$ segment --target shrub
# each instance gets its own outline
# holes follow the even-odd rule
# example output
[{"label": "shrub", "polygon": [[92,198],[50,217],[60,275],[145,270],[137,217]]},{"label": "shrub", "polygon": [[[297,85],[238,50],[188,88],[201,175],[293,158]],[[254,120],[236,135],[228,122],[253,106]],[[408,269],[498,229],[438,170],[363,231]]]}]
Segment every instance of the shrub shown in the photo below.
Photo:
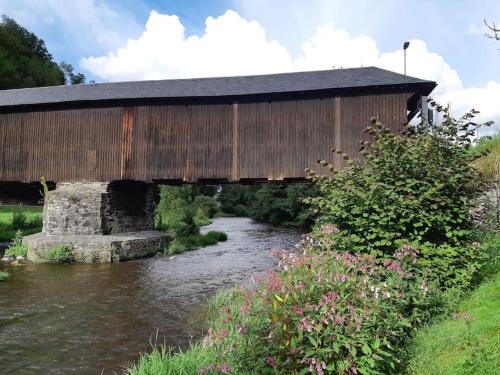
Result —
[{"label": "shrub", "polygon": [[22,240],[23,236],[21,231],[19,230],[15,233],[15,237],[13,240],[12,244],[6,249],[5,254],[7,256],[17,257],[18,256],[26,257],[27,255],[27,248],[22,244]]},{"label": "shrub", "polygon": [[301,253],[282,252],[280,264],[286,271],[279,273],[268,273],[254,290],[241,289],[232,291],[229,305],[223,305],[219,310],[220,316],[203,340],[205,345],[216,348],[221,362],[227,363],[235,373],[280,373],[287,374],[324,373],[347,374],[355,373],[366,374],[395,373],[400,370],[404,344],[416,327],[429,320],[435,309],[439,309],[439,295],[436,290],[415,267],[418,252],[410,246],[403,247],[390,258],[379,260],[371,255],[329,251],[324,253],[319,244],[302,244]]},{"label": "shrub", "polygon": [[13,229],[17,230],[21,230],[25,228],[26,228],[27,221],[27,217],[25,213],[23,211],[21,206],[17,206],[12,215],[12,220],[11,224]]},{"label": "shrub", "polygon": [[194,217],[194,223],[199,227],[209,225],[211,222],[206,215],[202,208],[198,207],[196,210]]},{"label": "shrub", "polygon": [[276,225],[286,225],[302,227],[309,227],[313,224],[315,216],[312,209],[304,203],[304,199],[313,197],[317,195],[317,187],[311,184],[293,184],[289,185],[283,184],[278,184],[274,185],[268,184],[263,184],[255,193],[252,200],[249,202],[248,213],[251,218],[260,222],[264,222]]},{"label": "shrub", "polygon": [[[484,187],[473,164],[476,157],[470,153],[471,137],[480,125],[472,122],[477,112],[473,111],[456,120],[445,112],[443,122],[432,127],[425,123],[415,126],[406,125],[402,133],[392,133],[375,119],[367,130],[373,142],[362,141],[363,162],[356,161],[339,151],[347,162],[347,167],[338,173],[335,168],[324,160],[319,163],[330,169],[335,175],[323,178],[311,171],[309,177],[318,184],[322,196],[309,200],[320,215],[315,233],[333,248],[385,256],[392,253],[403,244],[410,243],[420,248],[430,264],[444,262],[453,265],[453,271],[464,270],[472,265],[469,271],[473,272],[480,266],[475,250],[468,247],[475,235],[474,221],[471,212]],[[323,224],[328,230],[321,230]],[[438,111],[444,110],[437,106]]]},{"label": "shrub", "polygon": [[10,276],[9,272],[5,270],[1,270],[0,273],[0,282],[3,281],[7,280]]},{"label": "shrub", "polygon": [[213,218],[215,214],[216,214],[218,209],[217,204],[213,198],[208,196],[200,195],[199,195],[194,198],[192,204],[194,208],[199,208],[203,211],[204,215],[208,218]]},{"label": "shrub", "polygon": [[51,248],[45,255],[46,260],[50,263],[57,264],[65,264],[74,263],[76,260],[73,252],[69,247],[61,245]]}]

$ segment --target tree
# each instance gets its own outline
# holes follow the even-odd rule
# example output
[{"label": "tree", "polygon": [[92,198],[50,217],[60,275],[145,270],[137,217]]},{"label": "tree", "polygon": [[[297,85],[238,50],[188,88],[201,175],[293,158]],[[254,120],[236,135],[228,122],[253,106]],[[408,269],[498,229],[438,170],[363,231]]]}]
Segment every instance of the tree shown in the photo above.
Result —
[{"label": "tree", "polygon": [[65,78],[64,73],[53,59],[45,46],[45,42],[10,18],[3,15],[0,24],[0,89],[8,89],[45,86],[60,85],[65,84]]},{"label": "tree", "polygon": [[59,64],[59,68],[63,71],[65,78],[65,83],[69,85],[84,84],[86,80],[86,78],[84,74],[80,73],[74,73],[74,69],[72,65],[63,61]]},{"label": "tree", "polygon": [[496,40],[500,40],[500,30],[495,23],[496,22],[492,22],[490,25],[485,18],[484,22],[485,26],[489,29],[489,32],[485,34],[486,37],[491,38]]}]

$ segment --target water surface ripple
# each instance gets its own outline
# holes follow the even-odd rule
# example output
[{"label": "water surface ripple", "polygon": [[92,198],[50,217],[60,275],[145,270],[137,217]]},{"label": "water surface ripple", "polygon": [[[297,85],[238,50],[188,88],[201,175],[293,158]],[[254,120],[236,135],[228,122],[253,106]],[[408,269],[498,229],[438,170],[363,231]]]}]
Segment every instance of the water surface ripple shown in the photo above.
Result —
[{"label": "water surface ripple", "polygon": [[[162,255],[147,259],[116,264],[90,265],[35,265],[9,266],[10,280],[0,283],[0,374],[102,374],[113,374],[137,359],[139,353],[149,349],[149,339],[158,332],[158,341],[172,345],[187,346],[191,336],[199,336],[202,317],[197,313],[208,298],[220,290],[249,280],[252,275],[273,267],[274,259],[268,255],[272,247],[289,248],[300,239],[300,233],[294,229],[279,228],[256,223],[246,218],[217,218],[210,226],[204,227],[201,231],[218,230],[226,232],[229,238],[227,242],[170,257]],[[0,269],[8,267],[0,264]]]}]

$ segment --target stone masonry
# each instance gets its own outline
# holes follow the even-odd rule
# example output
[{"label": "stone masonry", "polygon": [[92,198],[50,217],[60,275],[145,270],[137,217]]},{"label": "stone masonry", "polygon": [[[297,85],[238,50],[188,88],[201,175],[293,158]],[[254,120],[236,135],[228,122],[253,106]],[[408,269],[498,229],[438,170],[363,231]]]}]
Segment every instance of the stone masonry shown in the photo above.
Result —
[{"label": "stone masonry", "polygon": [[107,262],[131,259],[151,255],[162,249],[168,241],[163,233],[154,231],[154,209],[158,199],[158,189],[156,185],[129,181],[111,183],[95,182],[59,183],[55,190],[49,192],[43,212],[43,229],[42,233],[24,237],[23,243],[28,247],[28,260],[35,262],[44,262],[46,253],[55,247],[62,245],[71,249],[79,262]]}]

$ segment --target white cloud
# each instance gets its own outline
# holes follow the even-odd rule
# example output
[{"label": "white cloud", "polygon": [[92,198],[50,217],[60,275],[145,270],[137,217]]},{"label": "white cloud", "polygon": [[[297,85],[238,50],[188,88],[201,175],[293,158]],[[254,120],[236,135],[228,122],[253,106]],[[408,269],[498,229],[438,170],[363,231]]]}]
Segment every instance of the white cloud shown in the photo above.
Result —
[{"label": "white cloud", "polygon": [[152,11],[141,36],[137,39],[129,39],[125,47],[100,57],[90,57],[82,59],[81,65],[102,78],[113,81],[122,80],[197,77],[268,73],[290,70],[292,66],[292,59],[287,50],[276,41],[268,40],[264,29],[255,21],[248,21],[239,16],[236,12],[228,10],[225,14],[217,18],[207,17],[205,32],[202,36],[186,36],[184,27],[177,16],[171,16]]},{"label": "white cloud", "polygon": [[[134,39],[129,39],[124,46],[99,57],[88,57],[81,60],[81,66],[108,81],[221,76],[267,73],[367,66],[372,65],[402,73],[403,67],[403,51],[381,52],[374,39],[366,35],[351,36],[346,30],[337,28],[331,23],[318,27],[313,35],[303,43],[297,56],[293,56],[279,41],[269,39],[264,28],[255,21],[247,21],[236,12],[229,10],[218,18],[207,17],[204,34],[187,36],[183,25],[177,16],[162,14],[152,10],[141,37]],[[452,104],[453,113],[458,115],[473,107],[483,112],[479,120],[500,120],[500,108],[497,104],[500,97],[500,83],[492,81],[482,87],[466,88],[455,70],[438,54],[430,51],[423,40],[413,39],[407,52],[407,73],[412,76],[438,81],[439,86],[433,94],[440,102]]]},{"label": "white cloud", "polygon": [[66,39],[72,41],[72,49],[89,52],[94,51],[105,51],[122,46],[127,40],[127,36],[140,33],[141,29],[132,14],[126,12],[122,9],[116,9],[112,8],[101,1],[93,0],[46,0],[42,1],[36,0],[0,0],[0,14],[5,14],[13,18],[18,22],[32,30],[42,29],[50,25],[56,26],[56,30],[60,31]]}]

